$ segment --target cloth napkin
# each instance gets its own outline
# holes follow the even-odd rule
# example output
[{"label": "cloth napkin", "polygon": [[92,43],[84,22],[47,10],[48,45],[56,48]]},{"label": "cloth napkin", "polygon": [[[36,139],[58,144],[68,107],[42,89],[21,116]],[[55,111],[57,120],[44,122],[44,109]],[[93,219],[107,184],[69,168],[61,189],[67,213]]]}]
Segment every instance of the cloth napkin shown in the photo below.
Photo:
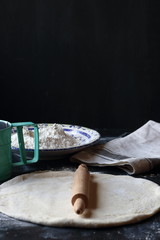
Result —
[{"label": "cloth napkin", "polygon": [[86,163],[87,165],[102,166],[115,166],[119,167],[131,175],[134,174],[138,174],[150,171],[152,169],[155,167],[160,166],[160,123],[150,120],[147,123],[135,131],[131,133],[124,137],[114,139],[108,142],[90,147],[83,150],[78,153],[73,155],[71,159],[75,161],[76,160]]}]

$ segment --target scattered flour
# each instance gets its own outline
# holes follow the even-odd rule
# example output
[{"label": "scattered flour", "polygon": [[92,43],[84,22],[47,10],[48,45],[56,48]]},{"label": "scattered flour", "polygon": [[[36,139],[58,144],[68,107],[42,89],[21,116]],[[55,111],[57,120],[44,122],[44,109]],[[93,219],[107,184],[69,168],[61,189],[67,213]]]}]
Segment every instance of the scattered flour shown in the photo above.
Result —
[{"label": "scattered flour", "polygon": [[[55,124],[57,123],[48,125],[40,127],[39,128],[39,149],[59,149],[76,146],[77,144],[77,140],[73,137],[65,132],[60,124]],[[28,130],[28,129],[24,127],[23,129],[23,133],[25,146],[26,149],[33,149],[34,147],[34,134],[33,130]],[[18,142],[18,138],[16,133],[15,133],[13,134],[12,135],[12,146],[19,148]]]}]

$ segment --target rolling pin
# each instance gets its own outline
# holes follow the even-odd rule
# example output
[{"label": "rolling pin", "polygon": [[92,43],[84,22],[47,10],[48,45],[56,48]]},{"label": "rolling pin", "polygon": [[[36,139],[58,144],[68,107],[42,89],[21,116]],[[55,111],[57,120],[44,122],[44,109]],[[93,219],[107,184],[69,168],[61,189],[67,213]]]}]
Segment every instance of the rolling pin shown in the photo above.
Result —
[{"label": "rolling pin", "polygon": [[72,197],[71,202],[73,206],[75,213],[80,214],[82,214],[87,206],[88,206],[88,202],[89,198],[88,199],[89,191],[89,181],[90,175],[87,167],[85,164],[81,164],[76,171],[74,177],[72,193]]}]

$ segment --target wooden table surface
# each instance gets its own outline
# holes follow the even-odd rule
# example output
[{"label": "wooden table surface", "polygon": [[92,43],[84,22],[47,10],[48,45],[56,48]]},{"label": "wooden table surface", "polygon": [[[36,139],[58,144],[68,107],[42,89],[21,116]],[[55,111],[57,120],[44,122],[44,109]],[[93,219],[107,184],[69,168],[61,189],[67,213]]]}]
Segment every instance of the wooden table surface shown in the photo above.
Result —
[{"label": "wooden table surface", "polygon": [[[49,227],[30,223],[17,220],[0,213],[0,239],[9,240],[21,239],[22,240],[48,240],[52,239],[59,240],[77,240],[81,239],[88,240],[90,239],[95,240],[101,240],[105,239],[110,240],[116,239],[115,240],[153,240],[160,239],[160,213],[158,213],[148,219],[135,224],[126,225],[118,227],[93,229],[75,228],[61,228]],[[59,171],[68,169],[75,170],[79,164],[71,162],[68,157],[62,159],[56,160],[52,160],[40,161],[37,163],[19,167],[14,167],[12,177],[16,176],[20,174],[26,173],[39,170],[52,170]],[[115,167],[105,167],[101,168],[97,167],[89,167],[90,172],[97,171],[110,174],[119,175],[127,175],[125,172]],[[143,178],[148,179],[160,185],[160,169],[156,169],[151,172],[135,176],[133,177],[139,177]],[[106,137],[103,134],[102,137]]]}]

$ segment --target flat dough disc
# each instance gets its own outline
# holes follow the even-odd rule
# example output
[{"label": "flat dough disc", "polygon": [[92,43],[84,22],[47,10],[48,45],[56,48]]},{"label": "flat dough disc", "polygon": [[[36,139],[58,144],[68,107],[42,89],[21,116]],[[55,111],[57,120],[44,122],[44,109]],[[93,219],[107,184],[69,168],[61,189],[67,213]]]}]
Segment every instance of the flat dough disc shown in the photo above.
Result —
[{"label": "flat dough disc", "polygon": [[115,226],[125,224],[134,223],[151,216],[160,210],[160,187],[151,181],[129,176],[117,176],[105,174],[91,174],[89,206],[81,216],[74,213],[71,203],[73,177],[75,173],[67,171],[46,171],[44,172],[36,172],[15,177],[15,178],[0,185],[0,211],[5,214],[18,219],[49,226],[55,226],[64,227],[68,226],[73,227],[87,227],[85,228]]}]

